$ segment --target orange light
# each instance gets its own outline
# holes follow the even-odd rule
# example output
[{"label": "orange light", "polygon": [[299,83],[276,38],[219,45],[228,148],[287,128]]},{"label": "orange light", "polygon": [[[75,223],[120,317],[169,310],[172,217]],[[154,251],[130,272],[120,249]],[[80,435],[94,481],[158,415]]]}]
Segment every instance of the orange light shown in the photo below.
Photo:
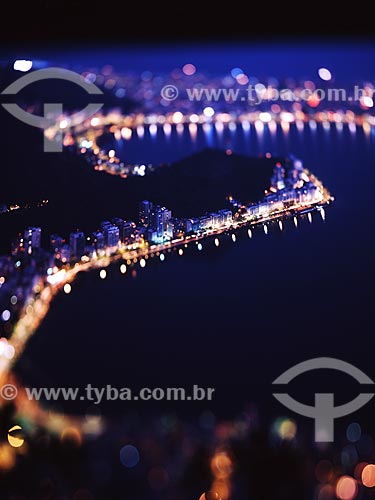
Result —
[{"label": "orange light", "polygon": [[336,495],[339,500],[353,500],[357,497],[358,489],[357,483],[353,477],[347,476],[342,476],[338,481],[336,487]]},{"label": "orange light", "polygon": [[362,482],[365,487],[371,488],[375,487],[375,465],[371,464],[367,465],[366,465],[362,472]]}]

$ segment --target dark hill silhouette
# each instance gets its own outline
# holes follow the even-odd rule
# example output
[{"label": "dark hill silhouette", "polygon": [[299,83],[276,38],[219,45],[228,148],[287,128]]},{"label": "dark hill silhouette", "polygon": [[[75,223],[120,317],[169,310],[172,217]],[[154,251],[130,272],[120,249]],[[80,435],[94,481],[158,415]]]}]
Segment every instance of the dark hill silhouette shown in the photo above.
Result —
[{"label": "dark hill silhouette", "polygon": [[177,216],[194,216],[228,206],[225,198],[229,194],[244,201],[254,201],[261,198],[269,182],[276,159],[250,158],[236,154],[228,155],[223,151],[206,149],[173,164],[162,166],[155,172],[144,177],[135,177],[124,179],[93,170],[83,158],[68,151],[61,154],[42,152],[43,143],[41,131],[4,116],[7,112],[0,110],[0,119],[5,125],[0,139],[2,155],[0,174],[0,203],[25,203],[47,198],[50,203],[45,207],[0,215],[1,253],[8,252],[11,238],[28,225],[41,225],[45,239],[50,232],[66,235],[72,230],[79,228],[87,232],[95,230],[101,221],[115,216],[137,220],[139,200],[148,199],[166,206]]}]

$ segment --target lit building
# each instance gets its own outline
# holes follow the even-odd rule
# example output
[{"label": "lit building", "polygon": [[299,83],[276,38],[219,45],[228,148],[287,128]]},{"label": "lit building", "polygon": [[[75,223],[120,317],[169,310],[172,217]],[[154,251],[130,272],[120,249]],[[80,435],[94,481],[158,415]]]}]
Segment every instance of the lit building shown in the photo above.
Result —
[{"label": "lit building", "polygon": [[119,243],[119,228],[116,226],[110,223],[107,224],[103,226],[104,241],[106,246],[109,247],[114,248],[112,247],[117,247]]},{"label": "lit building", "polygon": [[277,191],[281,190],[285,188],[285,169],[279,161],[275,165],[271,179],[271,190],[273,191]]},{"label": "lit building", "polygon": [[148,226],[150,223],[150,218],[153,211],[153,203],[147,200],[144,200],[140,202],[139,209],[139,223],[144,226]]},{"label": "lit building", "polygon": [[133,240],[135,239],[136,233],[136,225],[133,221],[129,221],[124,223],[123,230],[124,242],[129,243]]},{"label": "lit building", "polygon": [[24,245],[25,251],[29,254],[30,254],[41,246],[41,228],[39,227],[29,227],[25,230],[24,235]]},{"label": "lit building", "polygon": [[85,249],[85,238],[84,233],[80,231],[75,231],[77,232],[70,233],[70,257],[75,259],[79,259],[84,255]]},{"label": "lit building", "polygon": [[103,250],[105,245],[105,241],[103,233],[99,231],[97,231],[92,233],[92,244],[95,250],[97,251],[99,250]]},{"label": "lit building", "polygon": [[[172,215],[170,210],[164,207],[156,206],[151,213],[149,223],[151,231],[156,234],[156,240],[160,242],[166,239],[173,237],[172,231],[169,225],[169,221]],[[153,236],[153,240],[155,241],[155,237]]]},{"label": "lit building", "polygon": [[125,222],[123,219],[119,218],[116,218],[112,219],[112,224],[118,227],[119,231],[119,240],[123,243],[125,239],[124,234],[124,228]]},{"label": "lit building", "polygon": [[221,215],[222,219],[222,224],[228,224],[232,223],[232,220],[233,218],[231,210],[225,209],[223,209],[218,211],[218,214]]}]

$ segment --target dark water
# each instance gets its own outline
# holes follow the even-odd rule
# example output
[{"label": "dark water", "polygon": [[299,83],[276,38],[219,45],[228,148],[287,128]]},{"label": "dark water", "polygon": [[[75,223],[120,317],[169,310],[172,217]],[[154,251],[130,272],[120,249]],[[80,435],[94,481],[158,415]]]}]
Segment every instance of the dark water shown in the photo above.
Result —
[{"label": "dark water", "polygon": [[[232,417],[248,403],[255,402],[264,411],[275,413],[283,411],[272,398],[271,381],[293,364],[318,356],[334,356],[355,364],[371,376],[375,375],[369,329],[372,319],[372,292],[374,276],[373,193],[375,179],[374,162],[374,135],[366,136],[361,128],[352,134],[346,127],[340,132],[334,127],[328,132],[319,125],[315,132],[307,126],[302,133],[292,127],[288,135],[279,130],[275,137],[267,132],[261,140],[253,129],[246,133],[225,131],[221,139],[215,132],[209,137],[200,131],[194,144],[186,132],[181,136],[174,132],[168,140],[161,135],[123,143],[121,154],[130,161],[171,161],[209,144],[252,155],[270,151],[281,154],[295,153],[325,184],[336,198],[324,223],[318,213],[313,213],[313,224],[301,217],[297,229],[290,220],[281,233],[276,224],[267,236],[260,228],[250,240],[245,233],[239,235],[236,243],[222,237],[220,248],[214,247],[213,241],[205,243],[202,253],[192,247],[182,256],[167,254],[165,262],[150,259],[145,269],[136,266],[136,277],[120,274],[118,264],[109,268],[107,280],[101,280],[96,272],[79,276],[71,294],[58,296],[39,330],[29,343],[17,369],[27,384],[59,386],[82,386],[88,383],[121,387],[169,387],[198,385],[216,387],[215,402],[174,406],[183,415],[211,409],[221,416]],[[109,402],[102,407],[103,412],[122,413],[131,407]],[[324,389],[339,389],[343,386],[333,377],[328,388],[326,379]],[[63,408],[72,411],[85,411],[83,404],[68,405]],[[304,395],[307,402],[314,396],[312,392]],[[146,404],[145,412],[155,408]]]}]

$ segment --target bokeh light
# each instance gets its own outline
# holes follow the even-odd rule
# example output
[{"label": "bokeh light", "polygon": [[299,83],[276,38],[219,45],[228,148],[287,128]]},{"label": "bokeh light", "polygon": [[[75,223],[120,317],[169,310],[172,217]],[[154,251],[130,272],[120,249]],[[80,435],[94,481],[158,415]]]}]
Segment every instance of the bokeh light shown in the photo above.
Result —
[{"label": "bokeh light", "polygon": [[192,64],[190,63],[188,63],[183,66],[182,70],[185,75],[190,76],[196,73],[196,67]]},{"label": "bokeh light", "polygon": [[362,483],[365,487],[370,488],[371,488],[375,487],[375,465],[373,464],[369,464],[364,467],[364,468],[361,475]]},{"label": "bokeh light", "polygon": [[133,468],[139,463],[140,457],[139,453],[136,447],[132,445],[126,445],[121,448],[120,453],[120,460],[123,466],[127,468]]},{"label": "bokeh light", "polygon": [[336,495],[339,500],[353,500],[357,497],[358,489],[357,483],[355,479],[349,476],[342,476],[338,481],[336,485]]}]

